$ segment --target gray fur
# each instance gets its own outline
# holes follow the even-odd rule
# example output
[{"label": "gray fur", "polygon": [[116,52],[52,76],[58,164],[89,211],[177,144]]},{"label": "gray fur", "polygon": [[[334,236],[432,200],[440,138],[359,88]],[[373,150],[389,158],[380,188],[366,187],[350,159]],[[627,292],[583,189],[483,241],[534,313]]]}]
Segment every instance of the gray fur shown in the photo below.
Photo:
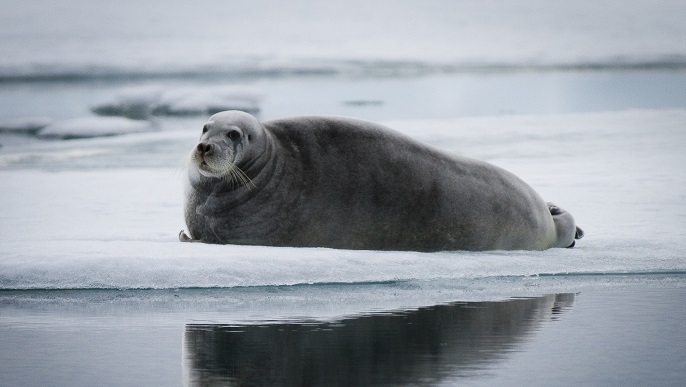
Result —
[{"label": "gray fur", "polygon": [[377,124],[349,118],[302,117],[260,122],[247,113],[228,111],[211,116],[198,144],[191,153],[186,196],[185,216],[190,236],[180,235],[181,240],[194,240],[206,243],[383,250],[414,250],[418,251],[515,249],[540,250],[552,247],[568,247],[573,240],[576,229],[572,215],[553,216],[548,206],[531,187],[509,172],[487,163],[450,154],[424,144]]}]

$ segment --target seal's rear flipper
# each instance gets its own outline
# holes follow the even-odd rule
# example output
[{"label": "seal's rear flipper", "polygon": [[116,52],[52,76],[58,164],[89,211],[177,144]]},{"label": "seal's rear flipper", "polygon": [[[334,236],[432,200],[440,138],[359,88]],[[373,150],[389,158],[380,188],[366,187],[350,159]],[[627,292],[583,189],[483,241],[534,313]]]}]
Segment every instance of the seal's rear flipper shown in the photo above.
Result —
[{"label": "seal's rear flipper", "polygon": [[557,236],[557,242],[556,247],[571,248],[575,246],[575,239],[581,239],[584,234],[583,230],[576,226],[573,218],[570,213],[552,203],[547,203],[551,215],[552,215],[556,230]]},{"label": "seal's rear flipper", "polygon": [[[584,234],[583,230],[577,226],[576,225],[576,230],[575,232],[574,239],[579,239],[583,238]],[[574,247],[576,242],[573,240],[571,244],[572,245],[567,246],[567,248],[572,248]]]}]

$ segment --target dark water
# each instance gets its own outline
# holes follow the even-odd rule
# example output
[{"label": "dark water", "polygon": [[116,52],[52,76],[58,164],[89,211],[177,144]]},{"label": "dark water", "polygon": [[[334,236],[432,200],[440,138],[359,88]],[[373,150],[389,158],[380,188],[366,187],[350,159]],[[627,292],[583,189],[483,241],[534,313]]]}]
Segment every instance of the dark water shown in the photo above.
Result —
[{"label": "dark water", "polygon": [[[0,386],[77,386],[100,385],[133,386],[168,385],[304,386],[363,385],[683,385],[686,381],[686,312],[683,307],[686,287],[631,286],[525,298],[513,298],[500,301],[454,302],[415,309],[363,314],[331,319],[295,318],[235,321],[229,307],[221,307],[222,299],[229,300],[235,291],[228,289],[197,291],[112,291],[0,292],[0,320]],[[289,290],[260,289],[266,301],[270,293],[287,301]]]}]

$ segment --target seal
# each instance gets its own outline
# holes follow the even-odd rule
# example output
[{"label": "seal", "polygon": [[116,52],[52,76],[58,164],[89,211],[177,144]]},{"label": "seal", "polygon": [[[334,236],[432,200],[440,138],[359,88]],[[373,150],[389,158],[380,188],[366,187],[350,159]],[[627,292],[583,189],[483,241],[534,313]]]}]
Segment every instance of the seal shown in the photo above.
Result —
[{"label": "seal", "polygon": [[179,240],[219,244],[338,248],[345,249],[431,251],[452,250],[541,250],[553,247],[571,247],[583,234],[570,214],[559,207],[545,201],[527,184],[511,173],[488,163],[447,153],[380,125],[358,119],[334,117],[297,117],[261,122],[251,115],[240,111],[225,111],[211,116],[189,157],[185,201],[185,219],[189,234],[181,231]]}]

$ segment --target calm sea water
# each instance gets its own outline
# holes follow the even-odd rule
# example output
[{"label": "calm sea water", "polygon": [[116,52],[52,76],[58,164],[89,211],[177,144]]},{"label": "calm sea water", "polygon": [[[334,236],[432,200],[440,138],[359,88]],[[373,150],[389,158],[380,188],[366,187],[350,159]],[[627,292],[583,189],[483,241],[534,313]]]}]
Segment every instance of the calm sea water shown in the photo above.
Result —
[{"label": "calm sea water", "polygon": [[56,81],[4,82],[0,88],[0,122],[29,117],[45,117],[57,120],[91,115],[90,108],[114,99],[122,90],[147,86],[170,90],[187,87],[202,89],[219,86],[250,88],[263,94],[260,104],[260,119],[271,119],[288,116],[320,114],[352,116],[373,120],[426,119],[452,118],[466,116],[493,116],[521,114],[556,114],[582,112],[619,111],[629,109],[665,109],[686,107],[686,71],[664,69],[615,71],[606,69],[597,71],[494,71],[438,74],[418,76],[392,77],[365,76],[355,77],[338,75],[328,76],[311,75],[298,77],[238,78],[214,75],[206,79],[150,79],[99,81]]},{"label": "calm sea water", "polygon": [[[239,299],[256,300],[279,307],[268,295],[297,299],[309,292],[377,292],[380,285],[319,285],[292,288],[164,290],[84,290],[0,292],[2,303],[0,354],[1,384],[9,386],[140,385],[452,385],[580,385],[682,385],[686,378],[684,367],[686,363],[683,300],[686,295],[683,278],[677,287],[663,286],[666,278],[654,274],[643,279],[641,286],[626,286],[494,301],[457,301],[419,308],[357,314],[334,319],[297,318],[232,320],[231,306]],[[385,289],[413,284],[385,284]],[[334,300],[318,308],[335,308]]]}]

